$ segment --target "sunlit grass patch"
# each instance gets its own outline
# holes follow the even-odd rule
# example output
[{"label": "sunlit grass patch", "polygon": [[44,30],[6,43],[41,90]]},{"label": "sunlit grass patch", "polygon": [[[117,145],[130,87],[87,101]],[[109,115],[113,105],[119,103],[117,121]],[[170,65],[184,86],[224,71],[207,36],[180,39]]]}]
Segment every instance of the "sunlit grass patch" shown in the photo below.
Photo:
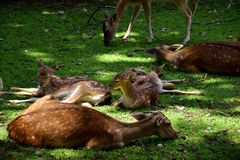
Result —
[{"label": "sunlit grass patch", "polygon": [[96,58],[98,61],[107,63],[122,62],[138,62],[145,63],[152,62],[152,59],[150,58],[135,57],[133,58],[129,57],[126,55],[114,53],[112,54],[107,54],[97,55]]}]

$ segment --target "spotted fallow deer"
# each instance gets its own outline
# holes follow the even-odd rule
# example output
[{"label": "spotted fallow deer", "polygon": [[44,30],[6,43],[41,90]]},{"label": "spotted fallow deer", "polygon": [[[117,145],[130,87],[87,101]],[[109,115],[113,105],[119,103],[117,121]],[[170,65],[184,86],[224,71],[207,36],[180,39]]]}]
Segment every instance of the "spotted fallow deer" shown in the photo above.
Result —
[{"label": "spotted fallow deer", "polygon": [[159,99],[159,94],[163,93],[184,94],[200,95],[203,93],[196,91],[191,91],[167,90],[163,88],[168,88],[165,86],[169,86],[169,82],[160,80],[157,74],[153,71],[149,72],[145,72],[140,70],[132,69],[130,69],[116,75],[110,86],[111,89],[120,89],[124,95],[118,99],[120,100],[113,102],[113,106],[119,106],[123,104],[123,106],[127,108],[134,109],[148,106],[156,103]]},{"label": "spotted fallow deer", "polygon": [[174,139],[178,137],[178,133],[172,128],[170,120],[163,114],[159,112],[149,114],[141,113],[136,113],[132,115],[138,120],[138,122],[128,123],[122,122],[92,108],[71,104],[62,103],[50,96],[45,96],[43,101],[30,110],[21,115],[11,122],[10,123],[7,128],[10,138],[20,144],[36,147],[52,147],[77,148],[83,146],[94,149],[106,149],[116,147],[122,147],[127,143],[136,139],[153,135],[156,135],[166,139]]},{"label": "spotted fallow deer", "polygon": [[[147,24],[147,28],[148,34],[147,41],[150,42],[152,41],[153,37],[152,27],[151,22],[151,0],[119,0],[117,5],[111,17],[106,10],[105,15],[105,20],[103,24],[104,42],[106,46],[110,45],[114,37],[118,27],[120,19],[123,13],[129,4],[133,5],[134,7],[130,22],[128,26],[128,28],[123,38],[123,39],[127,39],[130,34],[132,26],[139,13],[142,7],[144,9],[144,13]],[[186,44],[190,39],[190,33],[191,27],[192,17],[197,8],[197,5],[199,0],[193,0],[193,7],[192,12],[188,5],[188,0],[173,0],[174,3],[181,9],[184,14],[186,18],[186,28],[185,37],[182,44]]]},{"label": "spotted fallow deer", "polygon": [[[57,76],[53,74],[53,70],[41,62],[38,65],[38,75],[40,83],[40,87],[38,88],[23,88],[13,87],[12,90],[17,90],[20,92],[10,92],[8,93],[16,94],[20,94],[31,95],[35,97],[41,97],[45,95],[50,94],[60,100],[64,103],[79,103],[86,102],[86,105],[100,105],[108,103],[111,99],[111,94],[107,86],[97,81],[91,80],[90,78],[86,77],[79,76],[62,78]],[[23,100],[10,100],[10,102],[15,103],[28,102],[32,102],[37,101],[35,100],[39,98],[29,98],[31,99]]]},{"label": "spotted fallow deer", "polygon": [[180,48],[183,46],[178,44],[172,45],[167,45],[161,44],[154,48],[147,49],[146,52],[155,55],[157,61],[163,60],[168,62],[173,65],[177,68],[184,71],[195,72],[202,71],[206,72],[226,74],[240,76],[240,45],[239,41],[237,42],[227,42],[221,41],[223,42],[205,42],[198,44],[190,46],[180,50]]}]

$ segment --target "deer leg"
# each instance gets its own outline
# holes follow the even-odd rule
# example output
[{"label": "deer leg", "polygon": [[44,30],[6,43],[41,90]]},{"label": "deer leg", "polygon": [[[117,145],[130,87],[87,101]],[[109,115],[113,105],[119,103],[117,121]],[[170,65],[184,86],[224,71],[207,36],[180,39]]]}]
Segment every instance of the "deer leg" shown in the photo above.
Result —
[{"label": "deer leg", "polygon": [[162,85],[163,85],[163,89],[171,90],[174,89],[174,84],[173,83],[163,82]]},{"label": "deer leg", "polygon": [[33,93],[37,93],[38,89],[39,88],[23,88],[15,87],[11,87],[10,90],[19,91],[21,91]]},{"label": "deer leg", "polygon": [[79,103],[83,106],[86,107],[93,107],[92,104],[91,104],[88,102]]},{"label": "deer leg", "polygon": [[184,45],[187,44],[187,43],[190,39],[191,24],[192,22],[192,12],[189,7],[186,0],[175,0],[176,5],[178,5],[180,9],[184,14],[186,18],[186,28],[185,37],[183,43]]},{"label": "deer leg", "polygon": [[[65,98],[66,99],[62,98],[65,99],[60,102],[64,103],[75,103],[80,100],[80,98],[85,94],[81,92],[81,87],[77,87],[75,88],[64,96]],[[55,93],[56,95],[60,95],[60,93]],[[68,91],[63,91],[63,93],[65,93]],[[56,98],[58,98],[57,96]]]},{"label": "deer leg", "polygon": [[173,90],[161,90],[161,93],[166,93],[181,94],[196,95],[203,95],[203,93],[199,91],[187,91]]},{"label": "deer leg", "polygon": [[19,95],[26,95],[33,96],[37,95],[34,93],[22,91],[18,91],[20,92],[0,92],[0,95],[4,94],[8,94]]},{"label": "deer leg", "polygon": [[123,104],[124,100],[124,97],[120,97],[120,98],[112,103],[112,106],[117,107]]},{"label": "deer leg", "polygon": [[187,66],[182,67],[179,69],[182,69],[184,71],[197,72],[201,71],[194,65],[189,65]]},{"label": "deer leg", "polygon": [[109,136],[107,137],[101,137],[93,138],[88,142],[86,146],[87,146],[88,149],[105,149],[109,148],[120,147],[124,146],[124,143],[122,142],[113,142],[113,141]]},{"label": "deer leg", "polygon": [[147,27],[148,35],[147,40],[148,42],[152,42],[153,36],[152,28],[151,23],[151,1],[143,1],[143,5],[145,18],[147,23]]},{"label": "deer leg", "polygon": [[127,39],[130,34],[132,26],[140,12],[141,6],[142,5],[136,5],[133,10],[133,11],[129,25],[127,30],[123,38],[123,39]]},{"label": "deer leg", "polygon": [[180,79],[178,80],[162,80],[163,88],[163,89],[170,90],[174,89],[174,85],[177,84],[182,83],[186,80],[184,79]]},{"label": "deer leg", "polygon": [[170,83],[177,84],[185,82],[185,79],[178,79],[176,80],[162,80],[163,83]]},{"label": "deer leg", "polygon": [[66,103],[75,103],[81,99],[79,98],[83,96],[81,95],[73,95],[59,102]]},{"label": "deer leg", "polygon": [[15,104],[20,103],[31,103],[36,101],[40,98],[29,98],[31,99],[19,100],[7,100],[7,102]]}]

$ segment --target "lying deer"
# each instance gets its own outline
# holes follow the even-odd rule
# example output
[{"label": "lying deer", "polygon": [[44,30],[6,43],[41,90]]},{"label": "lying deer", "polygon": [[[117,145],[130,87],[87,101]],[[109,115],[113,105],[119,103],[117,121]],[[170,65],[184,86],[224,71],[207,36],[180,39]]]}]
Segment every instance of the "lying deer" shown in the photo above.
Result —
[{"label": "lying deer", "polygon": [[160,112],[148,114],[140,113],[136,113],[132,115],[139,121],[132,123],[126,123],[116,120],[105,114],[91,108],[70,104],[61,103],[57,100],[53,100],[50,96],[49,103],[46,97],[43,103],[35,107],[48,107],[46,108],[27,112],[18,117],[9,124],[7,128],[10,138],[17,142],[17,143],[35,147],[59,147],[74,148],[86,145],[87,148],[98,149],[103,149],[117,147],[122,147],[129,142],[136,139],[153,135],[156,135],[166,139],[174,139],[178,137],[178,133],[172,128],[171,123],[167,117]]},{"label": "lying deer", "polygon": [[[144,13],[147,24],[147,29],[148,33],[147,42],[151,42],[153,38],[153,35],[151,23],[151,0],[119,0],[117,5],[111,17],[108,13],[109,12],[105,12],[105,20],[103,25],[104,39],[104,43],[106,46],[110,45],[114,37],[118,27],[120,19],[123,13],[129,4],[133,5],[134,7],[130,22],[127,31],[124,36],[123,39],[127,39],[127,38],[130,34],[132,26],[139,13],[142,7],[144,9]],[[190,33],[191,27],[192,17],[194,13],[197,8],[198,2],[200,0],[193,0],[193,11],[191,11],[187,3],[187,0],[173,0],[177,6],[181,9],[184,14],[186,18],[186,30],[185,37],[183,43],[186,44],[190,39]]]},{"label": "lying deer", "polygon": [[240,75],[240,42],[205,42],[198,44],[187,47],[183,49],[179,50],[183,45],[167,45],[161,44],[155,48],[147,49],[146,52],[155,55],[157,61],[164,60],[170,63],[181,70],[186,71],[194,72],[203,71],[215,73],[220,73],[232,75]]},{"label": "lying deer", "polygon": [[[83,77],[79,76],[63,78],[57,76],[53,74],[53,70],[50,68],[46,66],[41,62],[40,61],[38,71],[38,75],[40,82],[40,87],[38,88],[29,88],[31,89],[12,87],[14,88],[11,89],[21,91],[19,92],[9,92],[13,94],[18,94],[31,95],[37,97],[41,97],[45,95],[50,94],[65,103],[78,103],[87,102],[86,105],[99,105],[107,103],[111,100],[111,94],[107,86],[106,86],[99,82],[92,80],[91,80],[87,77]],[[10,102],[14,103],[27,102],[32,102],[36,101],[37,98],[30,98],[32,99],[24,100],[11,100]]]},{"label": "lying deer", "polygon": [[114,102],[113,101],[113,106],[119,106],[122,104],[127,108],[134,109],[148,106],[156,103],[159,99],[159,94],[164,93],[185,94],[201,95],[202,93],[197,91],[187,92],[188,91],[170,90],[165,90],[165,88],[169,89],[168,88],[170,82],[166,81],[161,81],[158,77],[157,73],[153,71],[149,72],[145,72],[140,70],[130,69],[116,75],[110,86],[111,89],[119,89],[122,91],[123,95],[120,99]]}]

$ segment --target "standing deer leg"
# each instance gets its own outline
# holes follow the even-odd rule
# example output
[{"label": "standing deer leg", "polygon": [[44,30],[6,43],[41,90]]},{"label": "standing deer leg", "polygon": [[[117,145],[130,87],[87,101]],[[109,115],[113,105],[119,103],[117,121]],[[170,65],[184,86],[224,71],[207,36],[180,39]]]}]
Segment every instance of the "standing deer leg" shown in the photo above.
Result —
[{"label": "standing deer leg", "polygon": [[191,24],[192,22],[192,11],[190,10],[186,0],[175,0],[176,5],[177,4],[184,14],[186,18],[186,28],[185,37],[183,43],[184,45],[187,44],[187,43],[190,39]]},{"label": "standing deer leg", "polygon": [[151,23],[151,1],[143,1],[143,5],[145,18],[147,23],[147,27],[148,35],[147,40],[148,42],[152,42],[153,36],[152,28]]},{"label": "standing deer leg", "polygon": [[142,5],[136,5],[134,9],[133,10],[133,11],[129,25],[127,30],[123,38],[123,39],[127,39],[130,34],[132,26],[140,12],[141,6]]}]

